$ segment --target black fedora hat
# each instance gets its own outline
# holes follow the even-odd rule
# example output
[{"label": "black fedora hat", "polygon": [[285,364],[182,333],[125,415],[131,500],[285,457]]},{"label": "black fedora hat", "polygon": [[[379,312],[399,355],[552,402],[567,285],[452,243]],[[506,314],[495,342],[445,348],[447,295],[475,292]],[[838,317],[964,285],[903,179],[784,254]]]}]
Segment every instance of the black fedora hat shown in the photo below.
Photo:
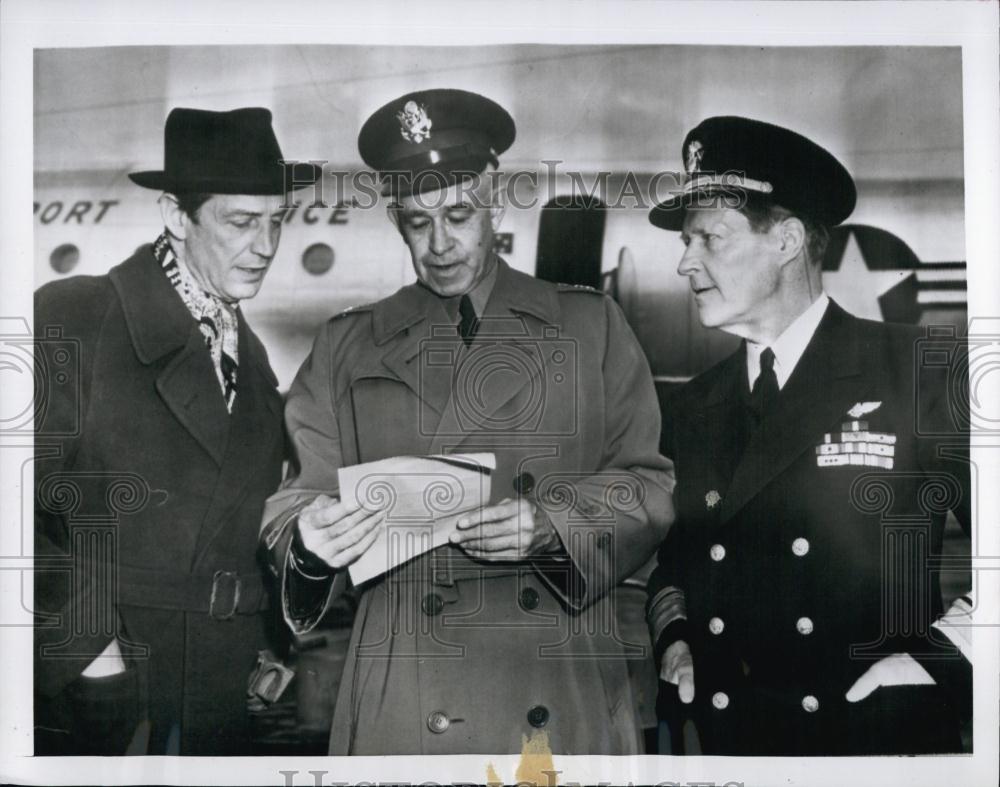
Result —
[{"label": "black fedora hat", "polygon": [[177,107],[169,113],[164,130],[164,170],[129,173],[130,180],[143,187],[169,192],[277,195],[292,189],[310,185],[321,177],[321,167],[303,162],[286,164],[271,124],[272,116],[267,108],[243,108],[222,112]]}]

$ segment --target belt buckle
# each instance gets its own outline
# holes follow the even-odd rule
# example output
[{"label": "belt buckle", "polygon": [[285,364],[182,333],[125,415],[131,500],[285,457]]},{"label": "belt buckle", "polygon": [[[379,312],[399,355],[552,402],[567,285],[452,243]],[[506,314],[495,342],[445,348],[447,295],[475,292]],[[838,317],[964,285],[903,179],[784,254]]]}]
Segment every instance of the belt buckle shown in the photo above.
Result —
[{"label": "belt buckle", "polygon": [[[241,590],[241,581],[237,573],[232,571],[219,570],[214,573],[210,602],[209,615],[213,618],[219,620],[227,620],[232,618],[236,614],[240,600]],[[217,602],[219,594],[220,580],[223,578],[231,580],[232,585],[231,598],[232,596],[231,606],[228,612],[221,614],[217,611]]]}]

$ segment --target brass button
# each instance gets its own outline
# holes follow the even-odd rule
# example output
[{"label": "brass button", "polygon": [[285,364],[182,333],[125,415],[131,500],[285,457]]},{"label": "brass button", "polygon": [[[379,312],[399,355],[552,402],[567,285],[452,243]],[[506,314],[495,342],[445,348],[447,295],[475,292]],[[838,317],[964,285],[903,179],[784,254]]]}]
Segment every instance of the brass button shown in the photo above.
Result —
[{"label": "brass button", "polygon": [[803,698],[801,703],[804,710],[809,713],[815,713],[819,708],[819,701],[814,695],[808,695]]},{"label": "brass button", "polygon": [[723,692],[716,692],[712,697],[712,704],[717,709],[722,710],[728,707],[729,703],[729,698],[727,694]]},{"label": "brass button", "polygon": [[712,617],[709,622],[709,629],[712,634],[717,635],[721,634],[725,627],[724,621],[718,617]]},{"label": "brass button", "polygon": [[442,597],[436,593],[431,593],[424,596],[421,602],[421,607],[424,613],[429,616],[436,616],[442,611],[444,603]]},{"label": "brass button", "polygon": [[549,711],[544,705],[537,705],[528,710],[527,716],[527,720],[532,727],[539,728],[544,727],[547,723],[549,719]]},{"label": "brass button", "polygon": [[535,489],[535,477],[529,472],[523,472],[514,477],[512,485],[515,492],[519,495],[529,495]]},{"label": "brass button", "polygon": [[519,602],[521,607],[526,610],[533,610],[537,608],[540,601],[540,597],[538,591],[531,587],[526,587],[521,590],[519,596]]},{"label": "brass button", "polygon": [[439,734],[444,733],[450,726],[451,722],[447,714],[442,711],[432,711],[427,718],[427,724],[428,728],[432,733]]},{"label": "brass button", "polygon": [[799,633],[803,635],[810,635],[814,629],[813,621],[808,617],[800,617],[796,623],[796,628]]},{"label": "brass button", "polygon": [[795,539],[792,544],[792,551],[794,555],[801,557],[807,554],[810,549],[810,542],[806,539],[801,537]]},{"label": "brass button", "polygon": [[713,544],[710,549],[710,556],[713,561],[718,562],[723,560],[726,555],[726,551],[723,545],[719,544]]}]

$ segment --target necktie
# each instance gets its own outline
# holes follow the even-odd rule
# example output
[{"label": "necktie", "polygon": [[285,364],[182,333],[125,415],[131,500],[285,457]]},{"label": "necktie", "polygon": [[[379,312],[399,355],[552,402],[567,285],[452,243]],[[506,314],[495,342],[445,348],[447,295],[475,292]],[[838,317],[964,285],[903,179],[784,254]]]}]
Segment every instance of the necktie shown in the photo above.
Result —
[{"label": "necktie", "polygon": [[773,406],[779,391],[777,379],[774,369],[775,356],[772,349],[768,347],[760,355],[760,372],[751,391],[750,404],[751,412],[757,426],[762,420],[766,416],[769,409]]},{"label": "necktie", "polygon": [[478,319],[471,300],[467,294],[461,296],[459,307],[459,311],[461,318],[459,325],[459,333],[467,347],[471,343],[478,329]]}]

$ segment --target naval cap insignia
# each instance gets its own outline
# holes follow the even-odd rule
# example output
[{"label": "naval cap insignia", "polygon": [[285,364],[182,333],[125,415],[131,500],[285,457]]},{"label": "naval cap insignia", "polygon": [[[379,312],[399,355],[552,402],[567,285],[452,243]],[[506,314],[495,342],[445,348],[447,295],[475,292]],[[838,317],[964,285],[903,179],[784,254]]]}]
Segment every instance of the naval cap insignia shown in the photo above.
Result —
[{"label": "naval cap insignia", "polygon": [[858,402],[848,411],[848,415],[852,418],[859,418],[879,408],[882,404],[881,400],[876,402]]},{"label": "naval cap insignia", "polygon": [[685,160],[685,168],[688,173],[700,170],[700,165],[704,152],[704,147],[698,140],[693,140],[688,143]]},{"label": "naval cap insignia", "polygon": [[708,491],[705,496],[706,505],[709,510],[714,509],[721,501],[721,496],[718,491],[713,489]]},{"label": "naval cap insignia", "polygon": [[427,115],[425,106],[411,100],[406,102],[402,111],[395,114],[400,124],[400,133],[405,140],[415,143],[419,143],[431,136],[432,121]]}]

